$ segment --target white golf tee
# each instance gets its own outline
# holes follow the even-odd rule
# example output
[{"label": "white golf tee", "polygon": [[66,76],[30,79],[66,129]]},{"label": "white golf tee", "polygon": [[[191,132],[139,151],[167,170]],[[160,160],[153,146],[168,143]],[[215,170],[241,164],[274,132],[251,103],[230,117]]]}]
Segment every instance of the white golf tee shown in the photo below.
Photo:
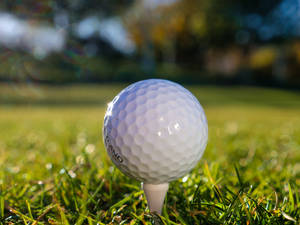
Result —
[{"label": "white golf tee", "polygon": [[161,214],[162,209],[164,202],[165,196],[167,192],[169,187],[169,183],[157,184],[152,184],[142,183],[142,187],[144,191],[148,204],[148,206],[150,210],[150,212],[155,212],[159,214]]}]

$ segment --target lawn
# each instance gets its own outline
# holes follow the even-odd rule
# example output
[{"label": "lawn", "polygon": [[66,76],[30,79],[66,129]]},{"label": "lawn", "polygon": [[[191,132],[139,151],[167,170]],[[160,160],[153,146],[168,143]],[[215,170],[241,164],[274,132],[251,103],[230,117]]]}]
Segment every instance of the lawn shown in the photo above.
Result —
[{"label": "lawn", "polygon": [[106,105],[125,85],[107,85],[50,87],[46,86],[0,84],[0,224],[151,224],[155,223],[166,224],[299,224],[300,217],[300,92],[260,88],[187,86],[197,97],[204,107],[208,119],[209,131],[209,142],[203,157],[195,169],[187,176],[171,183],[161,217],[150,214],[139,183],[125,176],[112,165],[103,147],[101,130]]}]

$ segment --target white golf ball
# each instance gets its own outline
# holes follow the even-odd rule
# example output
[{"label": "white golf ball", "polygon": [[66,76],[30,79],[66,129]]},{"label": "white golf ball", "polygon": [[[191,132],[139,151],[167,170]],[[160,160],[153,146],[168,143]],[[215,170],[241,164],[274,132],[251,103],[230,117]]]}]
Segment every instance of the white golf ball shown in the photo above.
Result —
[{"label": "white golf ball", "polygon": [[103,136],[105,146],[110,157],[113,162],[123,173],[140,181],[151,184],[157,184],[166,183],[179,178],[183,176],[191,170],[201,158],[207,144],[208,132],[207,122],[204,111],[200,104],[193,94],[179,84],[170,81],[158,79],[148,79],[132,84],[119,93],[108,106],[104,119]]}]

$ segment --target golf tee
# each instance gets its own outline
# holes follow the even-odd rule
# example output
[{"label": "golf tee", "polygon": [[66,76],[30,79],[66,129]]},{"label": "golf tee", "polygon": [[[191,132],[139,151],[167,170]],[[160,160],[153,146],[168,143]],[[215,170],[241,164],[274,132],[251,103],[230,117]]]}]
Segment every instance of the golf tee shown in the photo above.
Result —
[{"label": "golf tee", "polygon": [[164,202],[165,196],[168,190],[169,186],[169,184],[168,183],[158,184],[150,184],[142,183],[142,187],[144,191],[148,204],[148,206],[150,210],[150,212],[157,212],[155,213],[161,214],[162,209]]}]

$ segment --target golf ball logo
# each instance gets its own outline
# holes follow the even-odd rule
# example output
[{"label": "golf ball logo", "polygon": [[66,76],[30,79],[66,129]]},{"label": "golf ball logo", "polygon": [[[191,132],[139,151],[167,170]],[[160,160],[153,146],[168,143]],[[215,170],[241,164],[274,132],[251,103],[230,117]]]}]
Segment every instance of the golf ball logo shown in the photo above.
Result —
[{"label": "golf ball logo", "polygon": [[108,151],[112,157],[116,162],[122,163],[123,161],[122,157],[115,151],[113,147],[110,143],[110,139],[109,136],[106,136],[105,139],[105,146],[106,146]]},{"label": "golf ball logo", "polygon": [[157,184],[165,183],[180,178],[190,171],[197,163],[201,157],[206,146],[208,129],[205,114],[201,105],[193,94],[179,84],[170,81],[157,79],[151,79],[135,83],[122,90],[108,105],[104,120],[103,133],[104,143],[109,156],[119,169],[126,174],[138,180],[146,183]]}]

